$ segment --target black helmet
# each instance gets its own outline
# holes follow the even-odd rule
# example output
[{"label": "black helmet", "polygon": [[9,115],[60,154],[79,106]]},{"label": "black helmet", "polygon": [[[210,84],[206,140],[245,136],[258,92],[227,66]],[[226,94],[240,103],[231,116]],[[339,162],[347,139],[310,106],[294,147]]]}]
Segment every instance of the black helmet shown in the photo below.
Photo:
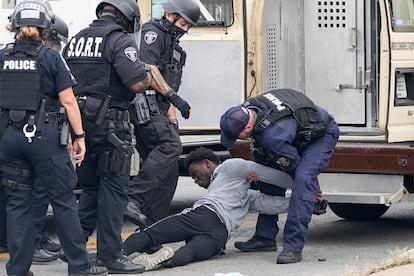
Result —
[{"label": "black helmet", "polygon": [[51,7],[47,0],[23,0],[16,6],[13,13],[9,17],[9,21],[13,29],[15,29],[24,26],[33,26],[48,29],[54,20],[54,15]]},{"label": "black helmet", "polygon": [[136,1],[132,0],[102,0],[98,5],[96,9],[96,16],[99,18],[102,11],[105,5],[110,5],[114,7],[122,13],[131,23],[135,24],[135,22],[140,22],[140,11]]},{"label": "black helmet", "polygon": [[163,7],[165,12],[172,13],[176,13],[180,15],[182,17],[188,22],[194,26],[195,26],[200,16],[200,9],[197,3],[193,0],[169,0],[169,1],[165,3]]},{"label": "black helmet", "polygon": [[55,15],[55,19],[50,28],[48,38],[57,43],[63,42],[66,44],[68,40],[68,27],[66,23],[59,17]]}]

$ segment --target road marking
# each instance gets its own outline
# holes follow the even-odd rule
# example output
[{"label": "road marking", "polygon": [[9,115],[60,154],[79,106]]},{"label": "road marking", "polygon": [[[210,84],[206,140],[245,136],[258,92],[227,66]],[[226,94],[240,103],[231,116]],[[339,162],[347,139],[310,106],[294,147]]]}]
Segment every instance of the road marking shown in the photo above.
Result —
[{"label": "road marking", "polygon": [[[86,243],[86,248],[91,251],[96,251],[96,237],[90,237],[88,240],[87,245]],[[0,253],[0,260],[9,259],[9,254],[7,253]],[[122,233],[121,236],[122,239],[125,239],[133,233],[134,232],[125,232],[127,233]]]},{"label": "road marking", "polygon": [[[89,237],[88,241],[86,245],[86,248],[91,251],[96,251],[96,237]],[[256,218],[246,218],[242,223],[241,227],[242,226],[254,226],[256,223]],[[0,253],[0,260],[8,259],[9,258],[9,254],[7,253]],[[121,234],[121,238],[124,240],[134,232],[127,232]]]}]

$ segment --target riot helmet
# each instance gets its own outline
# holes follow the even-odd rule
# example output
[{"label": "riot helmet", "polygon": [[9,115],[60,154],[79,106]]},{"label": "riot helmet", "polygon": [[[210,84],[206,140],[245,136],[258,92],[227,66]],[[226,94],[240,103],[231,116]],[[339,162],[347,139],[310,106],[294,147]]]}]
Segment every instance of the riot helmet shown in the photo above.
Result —
[{"label": "riot helmet", "polygon": [[136,1],[132,0],[102,0],[98,5],[96,9],[96,14],[98,18],[101,16],[103,10],[106,5],[110,5],[117,9],[121,13],[123,14],[128,21],[128,25],[121,22],[118,23],[125,28],[128,33],[132,33],[137,32],[140,28],[140,11]]},{"label": "riot helmet", "polygon": [[197,3],[193,0],[169,0],[169,1],[165,3],[163,7],[165,12],[172,13],[176,13],[178,14],[182,17],[189,23],[194,26],[195,26],[200,16],[200,9]]},{"label": "riot helmet", "polygon": [[63,42],[63,43],[67,44],[68,38],[68,27],[64,20],[57,16],[55,16],[55,20],[54,21],[51,25],[47,38],[53,41],[58,43]]},{"label": "riot helmet", "polygon": [[50,29],[46,31],[44,39],[44,43],[48,46],[60,52],[62,46],[61,42],[67,44],[68,40],[68,26],[60,17],[56,16],[54,21],[51,25]]},{"label": "riot helmet", "polygon": [[9,21],[13,30],[23,26],[32,26],[46,29],[50,28],[51,23],[54,21],[54,15],[51,7],[47,0],[23,0],[16,6],[13,12],[9,17]]}]

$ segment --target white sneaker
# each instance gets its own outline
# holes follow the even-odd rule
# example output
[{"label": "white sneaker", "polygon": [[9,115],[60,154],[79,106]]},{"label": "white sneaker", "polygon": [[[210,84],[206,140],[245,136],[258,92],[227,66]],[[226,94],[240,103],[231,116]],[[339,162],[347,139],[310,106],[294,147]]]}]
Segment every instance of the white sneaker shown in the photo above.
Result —
[{"label": "white sneaker", "polygon": [[172,258],[174,254],[173,248],[165,246],[167,247],[163,247],[157,251],[152,254],[147,254],[145,253],[136,257],[132,260],[134,263],[143,265],[144,266],[146,271],[153,270],[155,270],[161,267],[161,263],[168,260]]}]

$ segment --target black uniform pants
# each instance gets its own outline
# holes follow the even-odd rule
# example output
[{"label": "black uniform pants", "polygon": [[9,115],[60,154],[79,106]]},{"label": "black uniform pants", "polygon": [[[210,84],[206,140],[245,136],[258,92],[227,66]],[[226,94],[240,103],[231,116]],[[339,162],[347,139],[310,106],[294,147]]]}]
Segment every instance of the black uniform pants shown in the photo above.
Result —
[{"label": "black uniform pants", "polygon": [[[63,249],[68,259],[68,269],[70,273],[89,268],[91,264],[90,259],[87,253],[84,238],[79,220],[76,198],[73,191],[77,179],[75,171],[66,148],[59,145],[59,134],[57,126],[53,124],[46,124],[41,138],[35,136],[30,144],[21,129],[8,126],[0,143],[0,163],[20,169],[29,169],[32,173],[31,177],[26,177],[4,173],[2,178],[29,186],[44,185],[48,198],[53,208],[57,233]],[[34,218],[33,213],[33,190],[9,186],[5,186],[7,198],[7,242],[10,258],[6,266],[8,274],[25,275],[31,266],[35,242]],[[38,177],[40,181],[33,181],[33,177]]]},{"label": "black uniform pants", "polygon": [[[6,247],[7,245],[7,233],[6,228],[7,230],[6,221],[6,212],[7,198],[3,188],[1,184],[0,185],[0,246]],[[1,182],[1,175],[0,177],[0,184]]]},{"label": "black uniform pants", "polygon": [[182,213],[167,217],[159,221],[142,231],[139,231],[133,234],[126,239],[123,246],[127,255],[137,252],[143,252],[147,249],[155,245],[160,245],[166,243],[185,241],[187,243],[177,250],[171,260],[171,266],[182,266],[192,262],[205,260],[217,255],[224,249],[228,234],[225,226],[214,212],[204,206],[189,210],[184,210]]},{"label": "black uniform pants", "polygon": [[[120,257],[122,244],[121,234],[122,230],[123,216],[128,200],[127,196],[129,181],[129,175],[120,175],[120,173],[112,173],[103,171],[98,165],[98,160],[104,158],[104,151],[111,145],[107,141],[108,128],[106,122],[98,127],[92,122],[84,120],[83,124],[86,132],[87,152],[84,161],[77,171],[82,192],[79,202],[79,216],[86,240],[96,229],[97,233],[97,256],[99,260],[106,261],[114,260]],[[124,132],[118,129],[116,133],[119,138],[123,139]],[[116,121],[117,126],[122,125],[122,121]]]},{"label": "black uniform pants", "polygon": [[[40,184],[33,185],[33,204],[34,214],[35,236],[35,249],[41,249],[41,243],[48,239],[48,235],[45,229],[45,218],[47,213],[49,202],[48,196],[44,186]],[[0,246],[7,247],[7,235],[6,212],[6,208],[7,200],[5,192],[3,191],[3,187],[0,187]],[[39,181],[37,177],[33,181]]]},{"label": "black uniform pants", "polygon": [[137,202],[141,207],[142,212],[151,220],[154,222],[168,215],[171,202],[176,189],[179,174],[178,167],[178,158],[182,151],[182,146],[179,134],[175,127],[165,115],[153,116],[147,123],[135,126],[135,134],[137,141],[137,148],[143,161],[138,175],[132,179],[130,185],[129,200]]}]

